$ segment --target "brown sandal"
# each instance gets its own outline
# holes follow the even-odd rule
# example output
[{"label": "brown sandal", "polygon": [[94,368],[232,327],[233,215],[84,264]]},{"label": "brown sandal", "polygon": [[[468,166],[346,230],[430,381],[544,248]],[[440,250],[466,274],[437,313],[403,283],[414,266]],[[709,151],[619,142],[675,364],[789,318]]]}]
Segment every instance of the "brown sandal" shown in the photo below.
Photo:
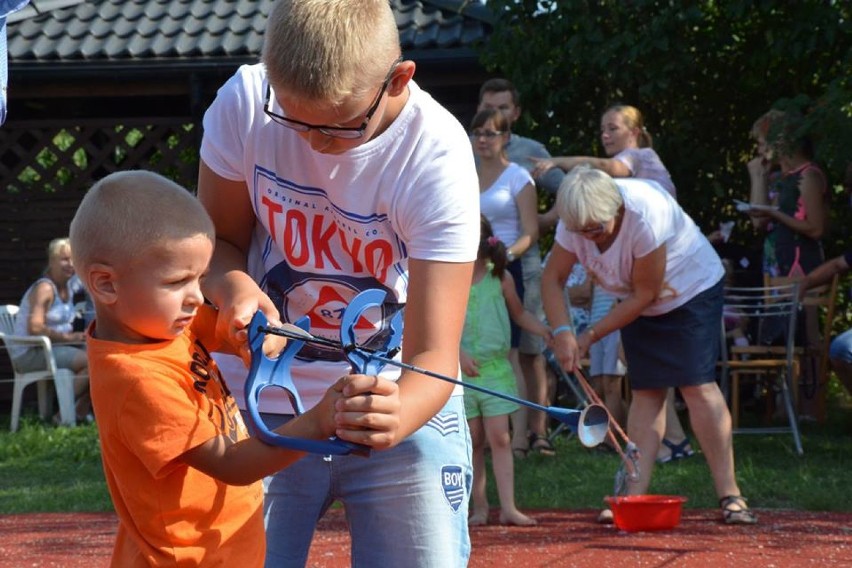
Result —
[{"label": "brown sandal", "polygon": [[727,524],[752,525],[757,523],[757,516],[747,507],[747,499],[741,496],[731,495],[720,499],[719,503],[722,510],[724,522]]},{"label": "brown sandal", "polygon": [[555,456],[556,452],[555,448],[548,438],[532,432],[529,437],[529,451],[537,453],[544,456]]}]

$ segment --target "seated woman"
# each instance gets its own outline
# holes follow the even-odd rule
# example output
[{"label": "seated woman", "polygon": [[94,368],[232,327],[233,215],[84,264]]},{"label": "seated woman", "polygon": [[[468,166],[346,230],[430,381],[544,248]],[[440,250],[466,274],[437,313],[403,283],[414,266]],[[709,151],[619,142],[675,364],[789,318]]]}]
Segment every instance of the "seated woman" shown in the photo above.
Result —
[{"label": "seated woman", "polygon": [[[852,329],[848,329],[833,339],[830,345],[829,356],[833,369],[842,385],[852,394]],[[809,289],[827,283],[836,275],[846,274],[852,266],[852,247],[843,254],[827,261],[812,271],[801,281],[799,291],[803,299]]]},{"label": "seated woman", "polygon": [[[647,493],[664,429],[664,406],[667,388],[679,387],[688,408],[691,423],[708,463],[726,524],[754,524],[756,518],[741,495],[735,476],[730,412],[714,378],[720,346],[719,323],[722,317],[724,271],[720,259],[693,221],[667,192],[649,190],[649,185],[659,188],[653,180],[615,179],[601,171],[579,166],[566,176],[560,188],[556,206],[560,219],[550,257],[542,276],[542,297],[547,318],[554,330],[554,353],[565,369],[575,370],[593,342],[619,328],[631,378],[632,400],[627,420],[628,432],[640,451],[638,479],[628,485],[627,492],[634,495]],[[575,263],[579,261],[601,286],[621,300],[600,320],[577,337],[569,330],[562,288]]]},{"label": "seated woman", "polygon": [[[24,294],[20,302],[15,331],[16,335],[43,335],[51,340],[53,354],[57,367],[71,369],[75,375],[75,392],[77,421],[91,421],[91,404],[88,394],[88,365],[84,342],[85,334],[74,330],[74,321],[77,316],[73,296],[83,290],[82,284],[75,274],[71,258],[70,240],[65,238],[51,240],[47,248],[48,265],[43,276],[34,282]],[[24,369],[38,369],[42,364],[43,356],[36,347],[19,347],[10,351],[10,356]]]}]

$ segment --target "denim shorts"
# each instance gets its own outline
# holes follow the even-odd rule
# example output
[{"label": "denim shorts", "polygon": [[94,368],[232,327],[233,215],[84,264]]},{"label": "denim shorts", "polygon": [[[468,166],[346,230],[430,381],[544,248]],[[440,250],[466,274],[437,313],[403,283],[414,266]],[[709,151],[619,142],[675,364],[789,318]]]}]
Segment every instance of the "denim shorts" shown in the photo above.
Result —
[{"label": "denim shorts", "polygon": [[[467,525],[468,506],[472,475],[470,435],[464,413],[462,395],[454,395],[435,417],[397,446],[389,450],[372,452],[369,457],[309,455],[264,480],[264,508],[267,537],[266,567],[305,567],[316,523],[336,500],[343,504],[351,538],[352,566],[462,567],[467,565],[470,553],[470,543]],[[270,429],[283,424],[289,417],[268,414],[263,416]]]},{"label": "denim shorts", "polygon": [[842,333],[834,339],[832,341],[830,345],[830,351],[829,355],[830,359],[843,361],[848,363],[852,363],[852,328]]},{"label": "denim shorts", "polygon": [[[521,258],[523,273],[523,303],[526,310],[537,316],[543,322],[545,318],[541,296],[541,276],[542,272],[541,259],[538,245],[534,243]],[[539,336],[519,328],[520,337],[518,347],[519,353],[535,355],[541,354],[545,347],[544,340]]]},{"label": "denim shorts", "polygon": [[[75,361],[80,353],[85,357],[85,348],[58,344],[52,344],[52,353],[57,368],[73,369]],[[20,356],[15,358],[15,363],[18,369],[23,372],[27,372],[45,369],[46,365],[43,349],[40,347],[34,347],[29,349]]]},{"label": "denim shorts", "polygon": [[610,333],[591,345],[589,350],[590,364],[590,377],[605,375],[612,376],[624,376],[626,373],[626,368],[619,358],[619,352],[621,341],[620,331],[617,330]]}]

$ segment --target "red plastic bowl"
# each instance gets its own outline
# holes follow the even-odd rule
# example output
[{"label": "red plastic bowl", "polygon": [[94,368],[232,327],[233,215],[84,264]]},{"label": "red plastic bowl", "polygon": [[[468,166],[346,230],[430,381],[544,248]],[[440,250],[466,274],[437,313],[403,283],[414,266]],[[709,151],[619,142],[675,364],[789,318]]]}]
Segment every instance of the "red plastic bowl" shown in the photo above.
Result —
[{"label": "red plastic bowl", "polygon": [[634,496],[612,497],[608,496],[604,498],[612,510],[614,523],[617,528],[630,532],[665,530],[674,528],[680,521],[683,502],[687,501],[687,497],[666,495],[632,495]]}]

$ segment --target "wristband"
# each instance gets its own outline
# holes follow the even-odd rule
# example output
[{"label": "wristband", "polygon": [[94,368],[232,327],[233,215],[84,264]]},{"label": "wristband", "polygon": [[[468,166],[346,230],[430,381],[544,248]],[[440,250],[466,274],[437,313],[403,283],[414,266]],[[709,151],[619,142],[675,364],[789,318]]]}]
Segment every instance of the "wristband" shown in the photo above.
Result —
[{"label": "wristband", "polygon": [[551,333],[552,337],[555,337],[560,334],[566,332],[573,332],[573,326],[567,324],[563,325],[557,327],[557,328],[553,329]]}]

